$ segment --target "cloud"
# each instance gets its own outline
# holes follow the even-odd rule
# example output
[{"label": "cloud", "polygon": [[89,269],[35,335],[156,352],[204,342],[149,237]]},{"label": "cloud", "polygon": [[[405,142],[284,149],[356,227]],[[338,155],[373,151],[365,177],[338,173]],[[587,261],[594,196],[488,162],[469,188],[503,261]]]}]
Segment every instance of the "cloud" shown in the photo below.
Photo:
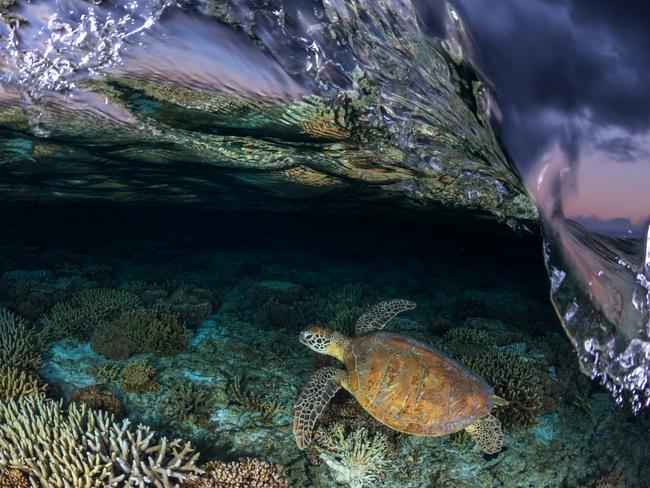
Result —
[{"label": "cloud", "polygon": [[[568,144],[575,148],[581,137],[588,136],[592,127],[616,126],[631,134],[650,130],[650,56],[650,31],[647,27],[650,6],[641,1],[617,2],[601,0],[490,0],[489,9],[482,0],[454,0],[454,5],[460,12],[474,40],[479,68],[495,87],[504,116],[503,131],[504,140],[517,164],[524,166],[537,157],[552,140],[563,134],[576,137]],[[634,155],[634,148],[624,147],[625,141],[611,141],[605,144],[618,158]],[[559,114],[553,121],[548,121],[547,113]]]}]

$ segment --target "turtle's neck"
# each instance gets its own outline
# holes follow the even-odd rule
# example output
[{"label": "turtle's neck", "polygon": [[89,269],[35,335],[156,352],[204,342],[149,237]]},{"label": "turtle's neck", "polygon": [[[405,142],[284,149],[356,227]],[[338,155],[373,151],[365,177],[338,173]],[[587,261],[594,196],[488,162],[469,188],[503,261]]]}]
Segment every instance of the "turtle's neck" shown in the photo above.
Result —
[{"label": "turtle's neck", "polygon": [[345,362],[346,355],[351,343],[351,339],[348,337],[338,332],[333,332],[331,339],[333,339],[331,343],[328,347],[327,353],[342,362]]}]

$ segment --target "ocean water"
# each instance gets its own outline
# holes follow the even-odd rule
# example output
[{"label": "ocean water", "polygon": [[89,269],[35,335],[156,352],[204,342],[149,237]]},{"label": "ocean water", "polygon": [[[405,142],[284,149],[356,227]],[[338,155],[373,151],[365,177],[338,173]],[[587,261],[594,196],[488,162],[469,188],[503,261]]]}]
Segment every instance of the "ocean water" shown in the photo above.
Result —
[{"label": "ocean water", "polygon": [[[543,49],[517,68],[508,56],[515,43],[538,42],[535,29],[550,42],[571,32],[572,9],[532,1],[526,9],[502,0],[488,13],[472,2],[378,1],[63,1],[3,2],[0,10],[0,488],[174,487],[189,488],[267,487],[650,488],[650,383],[650,245],[646,180],[647,132],[542,105],[547,96],[581,100],[568,85],[560,95],[539,92],[538,79],[516,76],[545,64]],[[325,355],[309,348],[305,328],[334,341]],[[556,59],[558,77],[578,53]],[[610,54],[605,43],[584,44],[597,55]],[[366,323],[400,338],[356,329]],[[434,424],[433,436],[411,435]],[[626,172],[611,163],[625,157]],[[306,414],[310,435],[300,435]]]}]

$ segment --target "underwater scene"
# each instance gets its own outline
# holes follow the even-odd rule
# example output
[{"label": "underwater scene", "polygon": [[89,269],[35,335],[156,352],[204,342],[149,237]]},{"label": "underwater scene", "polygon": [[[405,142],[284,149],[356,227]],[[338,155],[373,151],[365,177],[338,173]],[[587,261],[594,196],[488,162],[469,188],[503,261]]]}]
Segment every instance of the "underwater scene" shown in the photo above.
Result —
[{"label": "underwater scene", "polygon": [[640,0],[623,7],[607,1],[543,0],[256,0],[0,0],[0,488],[338,488],[650,488],[650,103],[648,7]]}]

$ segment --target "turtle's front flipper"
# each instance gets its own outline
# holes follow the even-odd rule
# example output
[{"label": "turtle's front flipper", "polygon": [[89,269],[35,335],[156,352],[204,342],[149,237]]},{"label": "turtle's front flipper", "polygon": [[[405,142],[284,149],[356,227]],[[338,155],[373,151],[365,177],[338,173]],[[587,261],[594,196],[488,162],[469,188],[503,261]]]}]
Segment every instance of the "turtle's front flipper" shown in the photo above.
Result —
[{"label": "turtle's front flipper", "polygon": [[494,454],[500,452],[502,447],[503,435],[500,421],[492,415],[489,415],[480,419],[473,424],[469,425],[465,429],[476,442],[482,450],[488,454]]},{"label": "turtle's front flipper", "polygon": [[294,410],[293,430],[298,447],[302,449],[306,447],[311,441],[312,431],[316,421],[322,413],[330,400],[341,387],[341,383],[347,380],[347,373],[343,370],[331,367],[328,367],[320,369],[313,374],[304,387],[295,405]]},{"label": "turtle's front flipper", "polygon": [[413,301],[401,299],[395,299],[381,302],[373,307],[359,318],[356,324],[355,329],[356,334],[359,335],[375,330],[381,330],[394,317],[401,312],[413,309],[417,306]]}]

